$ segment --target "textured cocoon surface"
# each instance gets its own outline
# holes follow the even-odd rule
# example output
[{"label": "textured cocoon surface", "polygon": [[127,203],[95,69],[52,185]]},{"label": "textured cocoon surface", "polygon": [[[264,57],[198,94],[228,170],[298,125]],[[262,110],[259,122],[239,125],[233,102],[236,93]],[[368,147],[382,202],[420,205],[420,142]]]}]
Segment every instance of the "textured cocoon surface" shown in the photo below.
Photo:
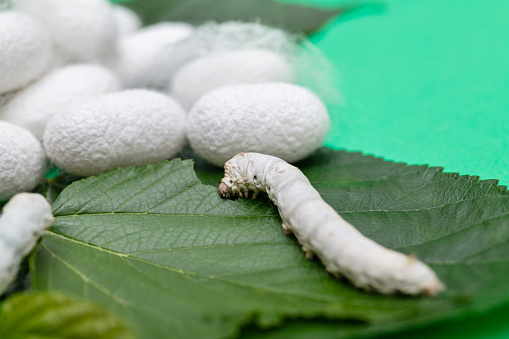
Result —
[{"label": "textured cocoon surface", "polygon": [[208,161],[221,167],[228,160],[240,152],[258,152],[276,156],[290,162],[294,162],[302,159],[321,146],[329,126],[329,117],[326,107],[316,95],[307,89],[296,85],[283,83],[267,83],[232,86],[219,88],[205,95],[194,105],[189,114],[188,121],[188,138],[192,147],[196,153]]},{"label": "textured cocoon surface", "polygon": [[55,44],[63,62],[80,62],[97,61],[107,56],[112,52],[116,42],[117,33],[116,26],[111,9],[111,5],[105,0],[14,0],[14,8],[32,16],[41,21],[47,29]]},{"label": "textured cocoon surface", "polygon": [[30,132],[22,128],[4,121],[0,121],[0,200],[6,200],[18,192],[31,191],[42,181],[45,171],[45,155],[42,146]]},{"label": "textured cocoon surface", "polygon": [[294,48],[293,37],[278,29],[272,28],[256,23],[249,23],[232,21],[219,24],[213,23],[207,23],[197,27],[189,37],[181,40],[174,44],[168,45],[156,56],[155,61],[156,68],[164,71],[157,80],[156,87],[163,88],[167,87],[170,81],[179,69],[187,63],[199,58],[205,57],[210,55],[245,49],[262,49],[274,52],[285,56],[291,54]]},{"label": "textured cocoon surface", "polygon": [[181,105],[186,109],[190,109],[194,103],[196,101],[205,94],[215,89],[223,86],[247,83],[276,82],[291,82],[295,79],[292,68],[283,56],[269,50],[257,49],[246,49],[244,50],[238,50],[196,59],[183,66],[174,76],[171,85],[170,92]]},{"label": "textured cocoon surface", "polygon": [[174,44],[166,46],[155,58],[155,69],[161,70],[160,74],[154,87],[165,88],[181,68],[196,59],[234,51],[247,50],[264,50],[272,52],[283,58],[293,70],[296,83],[310,89],[328,103],[338,101],[339,95],[335,68],[319,50],[302,36],[290,33],[280,29],[266,26],[256,22],[241,22],[231,21],[222,23],[207,23],[197,27],[192,35]]},{"label": "textured cocoon surface", "polygon": [[146,27],[132,34],[121,37],[117,47],[116,58],[112,66],[123,83],[126,88],[153,87],[157,80],[165,70],[160,68],[154,61],[155,56],[160,53],[166,45],[173,43],[188,36],[193,30],[192,26],[182,23],[162,23]]},{"label": "textured cocoon surface", "polygon": [[30,17],[23,14],[10,11],[0,12],[0,94],[21,88],[44,74],[50,66],[53,56],[52,47],[52,43],[48,34],[42,25]]},{"label": "textured cocoon surface", "polygon": [[117,30],[118,35],[121,36],[133,33],[138,30],[142,26],[141,21],[137,14],[128,8],[120,5],[113,5],[112,10],[114,19],[116,24]]},{"label": "textured cocoon surface", "polygon": [[185,145],[185,125],[186,115],[182,108],[172,99],[166,95],[146,90],[130,90],[87,99],[58,113],[49,121],[44,134],[44,146],[49,157],[60,167],[70,173],[83,176],[93,175],[120,167],[131,165],[141,165],[155,162],[173,157]]},{"label": "textured cocoon surface", "polygon": [[0,107],[0,120],[4,120],[25,128],[34,134],[38,139],[42,139],[45,126],[51,117],[56,113],[74,102],[93,96],[121,90],[120,82],[112,72],[105,68],[98,65],[84,64],[82,65],[70,65],[53,71],[35,83],[21,91],[3,107]]}]

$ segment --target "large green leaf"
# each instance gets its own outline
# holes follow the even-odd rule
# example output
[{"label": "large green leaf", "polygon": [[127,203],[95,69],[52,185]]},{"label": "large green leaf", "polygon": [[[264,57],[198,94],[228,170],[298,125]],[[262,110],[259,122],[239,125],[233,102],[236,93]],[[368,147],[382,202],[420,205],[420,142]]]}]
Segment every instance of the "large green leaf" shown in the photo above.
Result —
[{"label": "large green leaf", "polygon": [[232,20],[249,21],[257,20],[265,24],[285,28],[292,31],[311,33],[317,30],[330,19],[345,11],[360,6],[357,4],[352,6],[351,1],[344,1],[348,6],[332,8],[317,8],[304,5],[281,3],[274,0],[216,0],[212,1],[206,0],[139,0],[135,1],[115,0],[132,9],[139,14],[145,24],[151,24],[163,21],[181,21],[193,24],[201,24],[210,20],[221,22]]},{"label": "large green leaf", "polygon": [[[375,157],[341,151],[322,150],[299,166],[326,200],[343,216],[367,235],[384,245],[406,253],[414,253],[434,269],[447,286],[447,290],[434,299],[370,294],[359,291],[346,282],[335,280],[326,273],[319,262],[306,260],[295,238],[282,235],[277,209],[263,196],[258,200],[224,201],[217,196],[216,187],[201,184],[192,169],[192,162],[176,160],[136,168],[128,167],[76,182],[65,189],[54,204],[55,223],[43,240],[31,263],[35,288],[41,290],[60,290],[100,302],[128,320],[142,338],[193,337],[213,338],[235,336],[243,326],[254,323],[245,334],[250,336],[254,327],[271,328],[291,318],[321,318],[308,323],[301,320],[290,321],[281,331],[292,334],[307,330],[310,335],[327,328],[326,334],[335,337],[386,333],[487,309],[509,301],[509,284],[504,280],[509,274],[509,193],[495,181],[480,181],[475,177],[444,173],[440,169],[389,162]],[[222,171],[200,166],[197,173],[204,181],[217,185]]]},{"label": "large green leaf", "polygon": [[99,305],[57,293],[26,293],[15,295],[3,303],[0,312],[0,338],[7,339],[135,339],[134,335],[121,320],[107,312]]}]

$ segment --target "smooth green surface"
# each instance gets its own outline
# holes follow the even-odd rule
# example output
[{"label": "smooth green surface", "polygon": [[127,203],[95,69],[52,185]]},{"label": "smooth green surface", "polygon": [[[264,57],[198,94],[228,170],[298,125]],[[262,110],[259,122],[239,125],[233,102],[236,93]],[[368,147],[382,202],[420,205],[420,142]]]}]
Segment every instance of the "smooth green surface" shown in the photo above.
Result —
[{"label": "smooth green surface", "polygon": [[[297,335],[303,325],[310,337],[345,337],[388,333],[488,309],[509,301],[509,285],[498,277],[509,275],[509,249],[505,244],[509,239],[509,193],[492,181],[480,181],[473,177],[442,173],[441,169],[393,163],[369,156],[341,151],[323,150],[298,165],[327,202],[367,236],[384,245],[402,252],[415,254],[435,270],[448,289],[435,298],[413,298],[365,293],[344,282],[339,282],[326,273],[319,262],[306,260],[295,238],[283,236],[278,210],[263,195],[257,200],[221,200],[216,187],[204,185],[198,181],[189,161],[174,160],[137,168],[127,167],[76,182],[67,187],[53,204],[55,222],[38,249],[31,266],[34,288],[41,290],[60,290],[102,303],[128,321],[142,338],[188,337],[193,338],[217,338],[235,335],[244,326],[253,322],[264,328],[272,328],[288,318],[327,318],[336,320],[326,323],[320,320],[282,328],[282,334]],[[217,184],[222,175],[220,170],[203,167],[196,172],[205,181]],[[267,335],[278,336],[278,330]]]},{"label": "smooth green surface", "polygon": [[[326,142],[331,146],[372,153],[399,161],[445,166],[446,170],[499,179],[503,185],[509,185],[509,138],[508,134],[509,84],[509,2],[504,0],[389,0],[382,14],[367,10],[337,19],[311,39],[333,60],[341,77],[344,105],[333,109],[333,127]],[[509,306],[474,317],[411,333],[414,338],[471,338],[504,339],[509,337]],[[335,0],[310,0],[310,2],[332,4]],[[410,334],[404,334],[399,338],[406,338]]]},{"label": "smooth green surface", "polygon": [[50,292],[41,293],[21,293],[8,298],[2,305],[0,312],[0,338],[5,339],[125,339],[135,339],[134,335],[122,320],[107,312],[102,306],[89,302],[58,293]]},{"label": "smooth green surface", "polygon": [[509,86],[509,2],[504,0],[389,0],[382,14],[366,15],[347,15],[336,20],[311,39],[334,61],[340,75],[344,104],[333,109],[333,127],[327,141],[328,146],[372,153],[390,159],[412,163],[444,166],[445,170],[501,180],[502,184],[509,185],[509,136],[508,132]]}]

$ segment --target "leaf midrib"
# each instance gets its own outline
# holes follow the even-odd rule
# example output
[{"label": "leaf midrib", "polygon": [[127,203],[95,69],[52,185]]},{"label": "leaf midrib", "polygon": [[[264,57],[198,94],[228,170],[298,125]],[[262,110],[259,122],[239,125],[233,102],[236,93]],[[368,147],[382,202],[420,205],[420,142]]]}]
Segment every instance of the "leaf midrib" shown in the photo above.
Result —
[{"label": "leaf midrib", "polygon": [[149,215],[154,216],[177,217],[205,217],[210,218],[214,217],[221,218],[273,218],[278,216],[276,214],[266,215],[218,215],[196,214],[178,214],[160,213],[138,212],[100,212],[96,213],[71,214],[65,215],[55,215],[55,219],[60,218],[76,217],[87,216],[100,216],[123,215]]}]

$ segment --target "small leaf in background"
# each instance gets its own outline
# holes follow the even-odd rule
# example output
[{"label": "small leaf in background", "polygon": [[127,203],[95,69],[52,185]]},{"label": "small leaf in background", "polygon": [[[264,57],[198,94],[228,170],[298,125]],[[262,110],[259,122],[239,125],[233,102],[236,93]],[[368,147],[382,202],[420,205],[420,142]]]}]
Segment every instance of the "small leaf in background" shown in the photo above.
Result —
[{"label": "small leaf in background", "polygon": [[359,6],[345,1],[346,6],[330,9],[322,9],[309,6],[280,3],[274,0],[251,0],[247,1],[231,0],[174,0],[170,1],[160,0],[117,1],[112,2],[119,2],[137,12],[145,24],[151,24],[163,21],[181,21],[193,24],[199,24],[209,21],[225,22],[230,20],[249,21],[259,21],[264,24],[284,28],[290,31],[309,33],[315,32],[325,23],[332,18],[346,11]]},{"label": "small leaf in background", "polygon": [[389,162],[371,156],[325,149],[298,165],[329,204],[363,233],[384,245],[405,253],[413,253],[432,267],[447,286],[447,290],[434,299],[367,294],[329,276],[318,261],[306,261],[296,239],[282,235],[278,211],[267,199],[226,201],[219,198],[216,187],[222,175],[221,170],[200,166],[196,172],[215,187],[201,184],[192,169],[192,162],[176,160],[136,168],[128,167],[76,182],[66,188],[54,203],[55,223],[43,240],[31,262],[34,285],[37,290],[60,290],[102,303],[124,318],[142,338],[216,338],[237,336],[242,329],[244,335],[285,324],[280,333],[314,333],[325,328],[330,336],[341,337],[384,334],[470,314],[497,306],[509,301],[509,286],[503,277],[509,276],[509,193],[494,180],[480,181],[475,177],[444,173],[440,169]]},{"label": "small leaf in background", "polygon": [[136,338],[122,321],[109,313],[99,305],[61,294],[52,292],[53,293],[24,293],[13,296],[2,303],[0,310],[0,338],[5,339],[37,338],[54,339],[132,339]]},{"label": "small leaf in background", "polygon": [[53,166],[49,168],[44,179],[44,182],[39,185],[35,190],[35,192],[45,196],[50,203],[54,202],[63,189],[73,182],[82,178],[72,175],[62,171],[58,168]]}]

